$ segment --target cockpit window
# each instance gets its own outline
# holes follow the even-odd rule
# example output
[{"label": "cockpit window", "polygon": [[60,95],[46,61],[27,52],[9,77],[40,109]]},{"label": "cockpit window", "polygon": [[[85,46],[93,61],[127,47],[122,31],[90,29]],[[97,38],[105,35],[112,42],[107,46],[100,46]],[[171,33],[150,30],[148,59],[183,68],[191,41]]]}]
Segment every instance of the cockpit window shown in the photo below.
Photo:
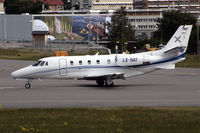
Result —
[{"label": "cockpit window", "polygon": [[47,63],[46,61],[45,66],[48,66],[48,62]]},{"label": "cockpit window", "polygon": [[40,66],[44,66],[45,62],[46,61],[42,61],[39,65]]},{"label": "cockpit window", "polygon": [[31,66],[37,66],[43,61],[38,61],[36,62]]}]

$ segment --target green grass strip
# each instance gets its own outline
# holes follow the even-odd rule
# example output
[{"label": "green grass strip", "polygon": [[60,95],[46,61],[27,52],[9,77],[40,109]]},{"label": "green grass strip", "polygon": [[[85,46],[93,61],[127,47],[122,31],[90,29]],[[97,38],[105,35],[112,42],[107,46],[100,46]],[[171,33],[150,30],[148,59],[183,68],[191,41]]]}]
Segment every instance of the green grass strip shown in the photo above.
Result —
[{"label": "green grass strip", "polygon": [[122,108],[106,108],[94,109],[78,108],[56,109],[4,109],[0,111],[0,132],[3,133],[37,133],[35,132],[42,133],[200,133],[200,107],[157,107],[124,107]]},{"label": "green grass strip", "polygon": [[193,68],[200,68],[200,55],[186,55],[186,60],[183,61],[175,65],[178,67]]},{"label": "green grass strip", "polygon": [[[0,59],[4,59],[19,60],[29,60],[34,61],[45,57],[54,56],[54,51],[43,50],[31,49],[1,49],[0,47]],[[176,67],[194,68],[200,68],[200,55],[186,55],[186,60],[185,60],[181,62],[176,64]],[[86,52],[82,51],[72,51],[68,53],[70,55],[68,56],[85,55],[92,55],[97,54],[95,53],[99,51],[93,50],[91,50]],[[104,51],[100,51],[100,54],[108,54]]]}]

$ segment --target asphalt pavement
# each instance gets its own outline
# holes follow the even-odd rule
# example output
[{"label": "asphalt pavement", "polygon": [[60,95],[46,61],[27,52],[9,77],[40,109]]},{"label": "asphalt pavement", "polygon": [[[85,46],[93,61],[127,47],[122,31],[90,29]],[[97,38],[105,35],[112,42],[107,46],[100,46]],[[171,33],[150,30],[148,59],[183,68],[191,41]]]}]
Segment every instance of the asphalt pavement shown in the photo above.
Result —
[{"label": "asphalt pavement", "polygon": [[26,81],[22,80],[16,80],[11,78],[10,75],[11,72],[25,66],[32,64],[34,62],[27,61],[5,60],[0,60],[0,104],[4,108],[51,108],[80,107],[110,107],[133,106],[200,106],[200,69],[184,68],[177,68],[174,70],[161,70],[151,73],[144,75],[134,77],[124,80],[114,80],[115,86],[111,88],[103,87],[98,87],[95,81],[73,80],[45,80],[41,81],[35,80],[31,82],[31,89],[28,90],[23,87]]}]

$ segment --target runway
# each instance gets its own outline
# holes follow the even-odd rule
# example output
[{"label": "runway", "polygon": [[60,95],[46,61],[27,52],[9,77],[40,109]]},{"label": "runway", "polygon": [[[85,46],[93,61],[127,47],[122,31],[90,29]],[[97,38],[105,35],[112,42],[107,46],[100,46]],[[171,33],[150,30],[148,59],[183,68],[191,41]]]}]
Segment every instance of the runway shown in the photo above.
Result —
[{"label": "runway", "polygon": [[124,80],[114,80],[115,86],[111,88],[102,87],[98,87],[95,81],[88,81],[66,80],[45,80],[41,81],[35,80],[31,83],[32,87],[28,90],[23,87],[26,81],[22,80],[15,80],[10,77],[10,73],[15,70],[28,65],[32,64],[33,62],[26,61],[4,60],[0,60],[0,103],[3,108],[48,108],[79,107],[110,107],[133,106],[200,106],[200,69],[182,68],[178,68],[174,70],[161,70],[151,73],[131,78]]}]

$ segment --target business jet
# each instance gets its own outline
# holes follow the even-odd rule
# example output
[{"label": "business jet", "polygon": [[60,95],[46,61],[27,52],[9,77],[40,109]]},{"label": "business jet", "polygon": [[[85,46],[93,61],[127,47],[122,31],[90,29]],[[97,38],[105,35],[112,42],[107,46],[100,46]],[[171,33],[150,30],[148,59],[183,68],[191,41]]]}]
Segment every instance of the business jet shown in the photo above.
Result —
[{"label": "business jet", "polygon": [[185,53],[187,49],[188,43],[192,28],[192,25],[181,25],[174,34],[165,46],[159,50],[147,52],[131,54],[119,54],[101,55],[95,54],[97,55],[73,56],[61,56],[44,58],[39,60],[33,64],[24,68],[18,70],[11,73],[11,77],[15,79],[23,79],[27,80],[24,88],[29,89],[31,86],[30,82],[35,79],[67,79],[90,80],[95,80],[98,86],[106,86],[106,87],[114,85],[113,80],[116,79],[124,79],[135,76],[140,75],[162,69],[175,69],[175,63],[185,60]]}]

